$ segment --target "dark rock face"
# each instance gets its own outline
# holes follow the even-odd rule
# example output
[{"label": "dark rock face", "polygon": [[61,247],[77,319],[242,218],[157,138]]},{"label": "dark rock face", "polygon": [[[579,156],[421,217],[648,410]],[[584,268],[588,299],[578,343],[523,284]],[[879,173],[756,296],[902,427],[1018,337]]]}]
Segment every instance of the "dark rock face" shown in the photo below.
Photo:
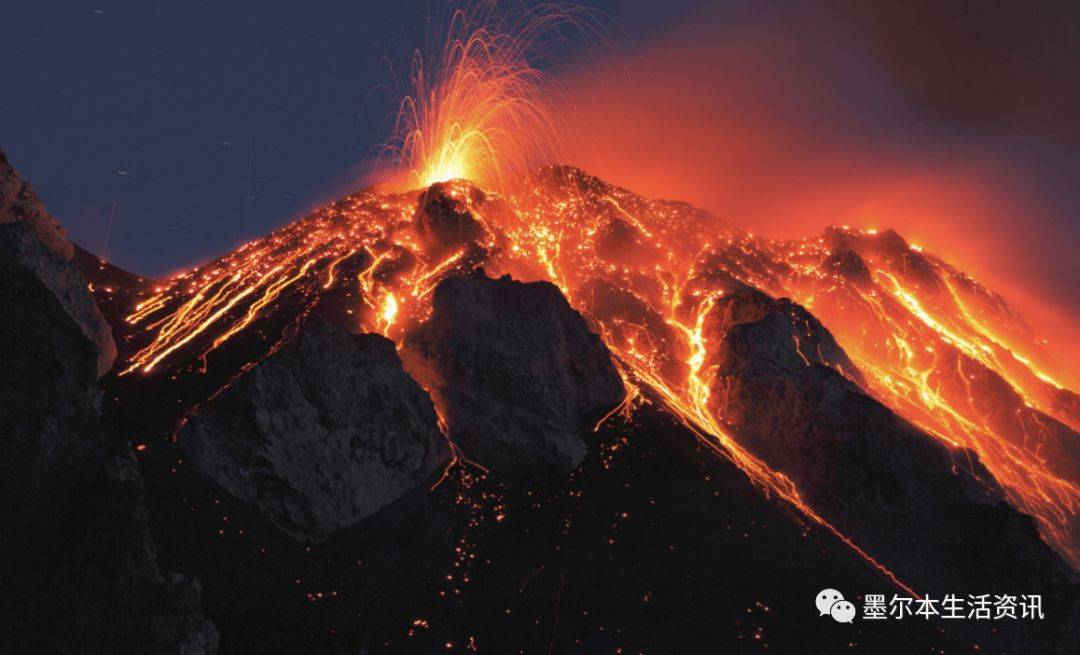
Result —
[{"label": "dark rock face", "polygon": [[426,251],[433,257],[440,256],[452,248],[466,244],[482,237],[486,231],[469,211],[469,205],[484,201],[484,194],[477,188],[470,185],[460,190],[448,183],[435,183],[418,195],[418,205],[415,220],[415,228],[425,246]]},{"label": "dark rock face", "polygon": [[[18,260],[21,266],[32,269],[34,276],[59,300],[65,311],[76,323],[82,332],[97,348],[97,374],[101,375],[111,368],[117,352],[111,329],[87,291],[87,281],[77,268],[69,264],[73,256],[73,246],[67,241],[65,232],[58,222],[46,212],[30,185],[19,178],[0,150],[0,226],[5,229],[0,256]],[[16,224],[27,227],[25,231],[15,229]]]},{"label": "dark rock face", "polygon": [[12,222],[0,225],[0,427],[0,499],[0,615],[0,642],[6,652],[106,653],[125,652],[210,654],[217,650],[217,631],[201,614],[198,584],[176,576],[166,579],[157,566],[155,549],[148,531],[142,484],[130,445],[109,440],[102,431],[97,378],[102,355],[87,336],[81,319],[97,311],[73,265],[40,243],[28,223]]},{"label": "dark rock face", "polygon": [[304,542],[320,542],[339,529],[352,525],[423,483],[450,458],[447,442],[439,431],[433,405],[420,386],[403,371],[392,342],[376,334],[351,335],[342,328],[324,322],[305,327],[296,340],[258,365],[189,421],[179,436],[182,451],[198,469],[294,538]]},{"label": "dark rock face", "polygon": [[[724,374],[738,377],[745,374],[779,377],[796,377],[804,375],[811,362],[822,364],[850,378],[862,387],[864,383],[861,373],[825,327],[812,315],[803,308],[787,299],[775,299],[755,289],[743,287],[721,298],[713,308],[706,324],[707,338],[711,344],[716,338],[724,350],[714,355],[725,362]],[[739,343],[739,357],[728,357],[730,350],[735,348],[730,338],[743,336],[744,325],[753,325],[753,333]]]},{"label": "dark rock face", "polygon": [[825,268],[860,288],[867,288],[872,282],[871,273],[865,262],[858,254],[851,250],[844,250],[831,255],[825,262]]},{"label": "dark rock face", "polygon": [[[747,289],[721,298],[705,324],[710,353],[706,366],[716,367],[710,403],[714,413],[736,428],[740,443],[794,480],[810,505],[903,579],[921,589],[973,590],[980,587],[1038,587],[1054,599],[1063,615],[1077,616],[1076,580],[1066,565],[1040,538],[1033,521],[1006,505],[1001,489],[972,452],[951,451],[862,392],[847,357],[824,328],[799,306]],[[1059,637],[1076,647],[1080,634],[1074,631]],[[1014,561],[1025,561],[1024,571],[1010,564]],[[978,559],[964,555],[978,551]]]},{"label": "dark rock face", "polygon": [[638,265],[651,265],[661,261],[663,256],[659,249],[649,241],[639,228],[618,216],[611,215],[602,223],[599,231],[596,249],[598,255],[608,261],[615,262],[621,264],[632,263]]},{"label": "dark rock face", "polygon": [[525,284],[508,278],[490,279],[480,273],[469,277],[445,280],[434,290],[432,318],[405,339],[406,362],[442,401],[453,441],[480,464],[505,474],[532,476],[567,473],[578,466],[588,451],[583,435],[586,425],[619,404],[626,393],[606,347],[572,308],[554,285],[544,282]]},{"label": "dark rock face", "polygon": [[67,240],[66,232],[62,225],[46,211],[40,199],[31,186],[20,178],[18,174],[9,163],[4,152],[0,149],[0,223],[23,222],[30,226],[37,239],[49,250],[62,259],[69,260],[73,257],[73,245]]}]

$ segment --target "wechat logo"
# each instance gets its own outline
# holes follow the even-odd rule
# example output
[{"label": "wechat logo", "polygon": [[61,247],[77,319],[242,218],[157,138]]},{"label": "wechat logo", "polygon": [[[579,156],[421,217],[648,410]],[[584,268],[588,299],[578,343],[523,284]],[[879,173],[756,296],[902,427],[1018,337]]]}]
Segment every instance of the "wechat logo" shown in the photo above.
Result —
[{"label": "wechat logo", "polygon": [[822,590],[816,595],[815,604],[819,612],[819,616],[830,616],[836,621],[842,623],[852,623],[856,613],[856,609],[854,604],[844,599],[843,595],[838,590],[826,588]]}]

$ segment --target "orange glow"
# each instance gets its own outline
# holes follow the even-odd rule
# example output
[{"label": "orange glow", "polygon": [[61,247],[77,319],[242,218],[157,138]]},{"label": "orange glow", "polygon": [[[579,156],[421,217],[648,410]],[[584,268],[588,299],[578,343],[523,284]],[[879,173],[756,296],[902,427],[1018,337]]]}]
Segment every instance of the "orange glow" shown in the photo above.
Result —
[{"label": "orange glow", "polygon": [[380,332],[385,333],[393,324],[398,312],[398,305],[396,299],[392,293],[388,293],[384,298],[382,304],[382,308],[379,317]]},{"label": "orange glow", "polygon": [[[130,357],[127,372],[183,363],[194,341],[204,357],[249,330],[289,294],[314,301],[326,294],[358,292],[353,303],[360,329],[384,334],[396,341],[430,314],[432,291],[439,282],[481,263],[496,275],[507,271],[520,279],[547,279],[557,284],[577,309],[590,318],[617,360],[632,397],[619,411],[629,411],[649,393],[683,421],[708,448],[734,462],[754,483],[837,536],[901,587],[902,583],[806,503],[793,481],[746,450],[718,418],[712,372],[705,364],[711,347],[703,333],[704,320],[726,289],[710,280],[709,261],[721,256],[733,281],[798,299],[823,319],[869,380],[869,391],[952,448],[971,448],[996,477],[1016,506],[1036,517],[1047,541],[1075,562],[1077,538],[1070,527],[1080,512],[1080,492],[1076,472],[1057,470],[1043,455],[1052,415],[1074,425],[1076,417],[1054,404],[1055,386],[1028,355],[1038,347],[1015,336],[1014,314],[976,283],[939,260],[923,258],[917,270],[942,282],[938,288],[912,281],[905,246],[897,253],[894,234],[837,229],[831,238],[862,254],[871,276],[861,287],[836,276],[825,264],[836,246],[824,238],[795,241],[770,240],[718,225],[712,216],[681,203],[646,200],[569,169],[550,170],[522,177],[505,195],[466,203],[491,231],[477,243],[435,257],[426,251],[412,216],[417,203],[413,194],[358,193],[170,283],[138,306],[128,321],[146,325],[146,343]],[[986,414],[993,375],[1018,399],[1006,421]],[[459,198],[472,198],[467,182],[455,182],[447,191]],[[350,289],[335,282],[352,274],[359,283]],[[612,307],[610,293],[627,294]],[[797,340],[793,346],[809,361]]]},{"label": "orange glow", "polygon": [[470,5],[451,7],[440,20],[425,50],[417,49],[410,60],[408,80],[402,85],[409,90],[401,94],[392,136],[382,153],[394,161],[405,188],[417,188],[454,179],[468,179],[490,189],[499,189],[504,176],[517,174],[537,165],[561,159],[567,109],[558,80],[534,66],[532,61],[549,57],[547,43],[564,28],[586,33],[593,20],[589,13],[571,6],[542,5],[512,14],[497,11],[495,0],[483,0]]},{"label": "orange glow", "polygon": [[[471,11],[453,11],[433,55],[413,58],[410,79],[413,90],[401,103],[390,151],[410,188],[449,179],[444,192],[479,226],[480,238],[434,245],[418,225],[417,194],[373,189],[357,192],[201,268],[181,275],[138,303],[126,320],[138,328],[124,374],[182,367],[198,357],[210,368],[215,351],[246,336],[257,340],[275,309],[289,304],[310,308],[329,298],[345,307],[355,330],[381,333],[397,342],[431,314],[431,296],[439,282],[483,265],[489,272],[554,283],[589,321],[614,355],[630,394],[616,412],[630,412],[636,404],[656,399],[692,431],[704,446],[733,462],[756,485],[840,539],[897,586],[911,592],[902,581],[809,506],[793,481],[742,447],[737,428],[722,422],[724,394],[717,394],[704,323],[723,295],[742,284],[798,301],[820,318],[867,378],[865,390],[945,444],[961,467],[969,448],[992,473],[1017,508],[1034,516],[1045,539],[1076,566],[1080,564],[1080,472],[1053,455],[1080,427],[1080,414],[1066,386],[1080,371],[1052,368],[1045,345],[1009,304],[974,279],[885,229],[890,212],[874,213],[874,229],[832,228],[822,237],[778,240],[741,231],[688,204],[644,198],[567,167],[532,168],[561,154],[563,144],[553,105],[559,90],[530,64],[529,53],[544,33],[574,16],[551,8],[507,22],[497,19],[486,1]],[[850,217],[809,191],[773,205],[815,222]],[[664,194],[695,184],[735,188],[740,181],[700,166]],[[646,158],[630,172],[652,188],[669,178]],[[848,254],[866,267],[865,277],[835,269],[831,258]],[[700,137],[752,149],[730,136],[707,133],[708,120],[687,124]],[[792,345],[809,365],[811,356],[795,336]],[[486,195],[460,177],[479,182]],[[760,180],[746,186],[761,193]]]}]

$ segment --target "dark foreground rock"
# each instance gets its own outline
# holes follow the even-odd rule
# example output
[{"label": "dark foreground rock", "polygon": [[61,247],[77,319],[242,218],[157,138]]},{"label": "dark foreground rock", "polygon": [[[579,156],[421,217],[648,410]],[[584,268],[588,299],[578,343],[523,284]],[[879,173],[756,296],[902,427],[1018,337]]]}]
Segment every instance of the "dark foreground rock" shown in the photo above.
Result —
[{"label": "dark foreground rock", "polygon": [[[77,268],[69,264],[73,257],[74,248],[67,239],[65,230],[45,209],[30,185],[21,179],[7,161],[4,153],[0,150],[0,226],[6,228],[3,257],[19,260],[21,266],[32,270],[34,275],[56,298],[87,339],[93,343],[97,351],[97,374],[101,375],[111,367],[117,352],[111,329],[87,291],[87,281]],[[7,229],[13,225],[24,225],[30,229],[24,231]],[[48,251],[49,256],[38,256],[41,249]]]},{"label": "dark foreground rock", "polygon": [[438,429],[434,408],[428,396],[403,370],[392,342],[375,334],[351,335],[343,328],[324,322],[306,326],[292,343],[258,365],[189,420],[179,437],[182,452],[198,469],[283,530],[302,542],[317,542],[381,509],[430,478],[449,458],[448,444]]},{"label": "dark foreground rock", "polygon": [[30,226],[35,236],[49,251],[63,259],[70,260],[73,255],[73,245],[67,240],[66,232],[62,225],[46,211],[41,200],[28,182],[23,180],[9,163],[4,152],[0,149],[0,223],[23,222]]},{"label": "dark foreground rock", "polygon": [[406,338],[405,351],[410,367],[443,402],[453,441],[481,465],[509,475],[565,474],[578,466],[588,451],[583,435],[588,424],[619,404],[626,393],[608,351],[597,335],[590,332],[584,319],[571,308],[556,286],[546,282],[524,284],[508,278],[491,279],[478,272],[470,277],[445,280],[434,291],[432,318]]},{"label": "dark foreground rock", "polygon": [[791,477],[811,506],[916,590],[940,596],[946,593],[987,593],[985,589],[1037,589],[1051,601],[1070,628],[1049,633],[1033,652],[1073,652],[1080,644],[1080,598],[1076,575],[1041,539],[1033,520],[1010,507],[997,483],[972,452],[950,450],[864,393],[856,383],[861,378],[826,329],[801,307],[785,299],[777,301],[753,289],[742,289],[720,299],[707,319],[705,337],[711,351],[706,366],[715,370],[710,401],[714,413],[736,428],[739,441],[767,463]]},{"label": "dark foreground rock", "polygon": [[85,281],[65,258],[40,243],[31,226],[22,220],[0,223],[0,402],[0,560],[0,648],[7,653],[215,653],[218,632],[201,614],[199,584],[176,576],[165,577],[158,568],[154,545],[148,532],[141,479],[129,443],[109,440],[101,428],[98,378],[103,355],[87,335],[85,318],[100,315],[89,298]]}]

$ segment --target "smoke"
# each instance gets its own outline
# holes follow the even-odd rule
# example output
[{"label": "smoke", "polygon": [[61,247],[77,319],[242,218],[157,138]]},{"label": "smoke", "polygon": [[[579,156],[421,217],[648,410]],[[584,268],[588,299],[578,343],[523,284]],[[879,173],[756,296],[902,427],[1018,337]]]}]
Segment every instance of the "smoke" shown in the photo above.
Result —
[{"label": "smoke", "polygon": [[[1059,141],[982,120],[965,122],[954,112],[937,111],[921,96],[916,102],[907,82],[878,50],[868,47],[867,34],[833,12],[796,7],[777,8],[736,3],[692,13],[662,36],[632,48],[630,56],[589,67],[565,82],[569,99],[580,118],[580,135],[568,141],[568,162],[641,194],[690,201],[741,227],[772,236],[806,236],[832,224],[896,229],[911,241],[969,271],[1015,304],[1047,339],[1065,370],[1080,370],[1080,297],[1074,292],[1080,261],[1072,252],[1080,234],[1078,224],[1080,156]],[[919,62],[932,63],[923,52]]]}]

